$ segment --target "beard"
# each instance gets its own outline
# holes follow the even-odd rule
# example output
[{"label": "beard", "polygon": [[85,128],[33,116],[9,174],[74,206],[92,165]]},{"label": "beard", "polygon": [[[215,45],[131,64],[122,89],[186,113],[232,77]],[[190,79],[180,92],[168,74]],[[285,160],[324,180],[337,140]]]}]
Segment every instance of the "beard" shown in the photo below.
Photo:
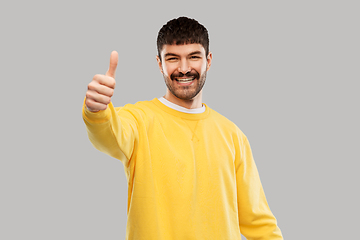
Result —
[{"label": "beard", "polygon": [[[207,74],[206,70],[200,75],[197,71],[193,70],[192,71],[185,74],[180,73],[176,72],[170,75],[170,77],[163,74],[164,79],[167,87],[172,94],[176,97],[183,100],[190,100],[197,96],[198,94],[202,89],[205,83]],[[187,86],[181,86],[176,83],[176,78],[178,77],[194,77],[193,83],[191,85]]]}]

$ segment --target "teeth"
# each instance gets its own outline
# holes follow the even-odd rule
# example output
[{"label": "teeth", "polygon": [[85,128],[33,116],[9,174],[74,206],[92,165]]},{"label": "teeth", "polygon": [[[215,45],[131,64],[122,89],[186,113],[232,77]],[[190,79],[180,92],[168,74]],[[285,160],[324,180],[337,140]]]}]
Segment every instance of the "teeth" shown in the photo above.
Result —
[{"label": "teeth", "polygon": [[185,78],[181,79],[177,79],[179,78],[175,79],[180,82],[188,82],[193,80],[195,78],[189,78],[183,79]]}]

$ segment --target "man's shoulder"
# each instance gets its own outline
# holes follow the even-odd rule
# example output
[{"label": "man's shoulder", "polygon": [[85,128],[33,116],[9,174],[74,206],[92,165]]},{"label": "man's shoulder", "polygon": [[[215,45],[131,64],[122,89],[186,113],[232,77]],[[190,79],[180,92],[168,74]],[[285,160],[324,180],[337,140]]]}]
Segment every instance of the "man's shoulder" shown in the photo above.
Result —
[{"label": "man's shoulder", "polygon": [[116,107],[114,107],[118,110],[129,110],[127,111],[136,110],[147,110],[153,108],[154,104],[154,98],[153,100],[149,100],[139,101],[135,103],[128,103],[122,106]]},{"label": "man's shoulder", "polygon": [[212,118],[216,121],[218,125],[229,130],[240,132],[242,133],[240,129],[235,123],[225,116],[221,114],[215,110],[211,108],[210,109]]},{"label": "man's shoulder", "polygon": [[155,99],[151,100],[149,100],[139,101],[135,103],[128,103],[122,106],[116,107],[115,106],[115,110],[119,116],[123,116],[124,117],[137,119],[137,121],[145,121],[145,119],[149,119],[153,118],[156,114],[156,106],[154,103]]},{"label": "man's shoulder", "polygon": [[211,108],[208,109],[210,109],[212,118],[213,118],[217,121],[221,122],[227,125],[232,125],[236,126],[235,123],[222,114],[215,110]]}]

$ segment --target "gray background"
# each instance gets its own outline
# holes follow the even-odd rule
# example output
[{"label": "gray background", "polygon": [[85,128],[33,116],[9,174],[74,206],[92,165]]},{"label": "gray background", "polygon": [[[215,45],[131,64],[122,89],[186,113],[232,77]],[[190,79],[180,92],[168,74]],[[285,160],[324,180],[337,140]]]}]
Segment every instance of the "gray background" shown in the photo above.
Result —
[{"label": "gray background", "polygon": [[99,3],[83,1],[30,1],[2,2],[0,7],[1,41],[1,97],[0,239],[8,240],[19,239],[124,239],[126,226],[127,186],[123,166],[120,162],[94,149],[88,140],[81,114],[81,109],[87,85],[95,74],[106,72],[111,51],[117,49],[120,58],[117,73],[117,86],[113,100],[115,106],[161,97],[165,92],[165,87],[155,59],[157,31],[169,20],[183,15],[195,18],[209,29],[210,37],[210,49],[213,53],[213,61],[204,90],[204,102],[236,123],[249,138],[269,204],[286,239],[292,240],[315,239],[356,239],[358,235],[359,215],[359,121],[359,66],[360,60],[359,1],[277,1],[179,1],[125,1],[103,1]]}]

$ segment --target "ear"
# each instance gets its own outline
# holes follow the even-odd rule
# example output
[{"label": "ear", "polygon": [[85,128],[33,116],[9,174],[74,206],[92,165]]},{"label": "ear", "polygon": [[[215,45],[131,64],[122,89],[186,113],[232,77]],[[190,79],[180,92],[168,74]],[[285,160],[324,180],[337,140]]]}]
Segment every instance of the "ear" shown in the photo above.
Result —
[{"label": "ear", "polygon": [[212,52],[209,52],[208,56],[207,57],[207,70],[208,72],[211,66],[212,58]]},{"label": "ear", "polygon": [[160,72],[163,74],[162,64],[161,60],[159,56],[156,56],[156,60],[157,60]]}]

